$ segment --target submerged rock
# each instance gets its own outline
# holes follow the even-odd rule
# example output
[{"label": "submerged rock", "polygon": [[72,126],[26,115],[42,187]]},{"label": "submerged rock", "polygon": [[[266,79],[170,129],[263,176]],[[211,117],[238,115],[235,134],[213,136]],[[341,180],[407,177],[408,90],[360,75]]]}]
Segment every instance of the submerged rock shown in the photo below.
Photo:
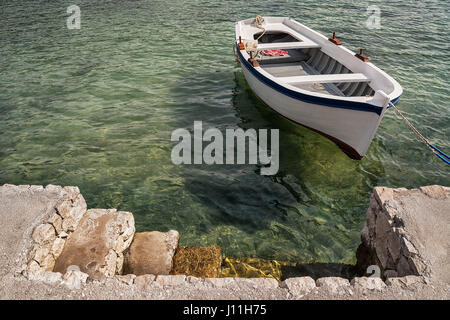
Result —
[{"label": "submerged rock", "polygon": [[176,230],[171,230],[165,233],[156,231],[148,232],[136,233],[133,241],[124,256],[124,274],[129,274],[142,275],[146,274],[161,275],[168,275],[172,269],[173,263],[173,257],[178,246],[179,234]]},{"label": "submerged rock", "polygon": [[283,277],[283,267],[295,267],[295,263],[291,263],[274,260],[267,260],[259,258],[230,258],[228,257],[223,260],[223,263],[221,269],[221,277],[242,277],[249,278],[262,277],[266,277],[273,278],[279,281],[281,281]]},{"label": "submerged rock", "polygon": [[325,263],[309,261],[310,262],[290,262],[275,260],[267,260],[259,258],[231,258],[227,257],[223,261],[221,268],[221,277],[244,277],[248,278],[259,277],[266,277],[275,279],[281,281],[291,278],[309,276],[314,279],[325,277],[337,276],[351,279],[355,273],[355,269],[353,265],[338,263]]},{"label": "submerged rock", "polygon": [[220,268],[222,261],[220,246],[203,247],[178,247],[173,260],[173,266],[171,274],[178,275],[185,275],[203,278],[214,278],[219,276]]}]

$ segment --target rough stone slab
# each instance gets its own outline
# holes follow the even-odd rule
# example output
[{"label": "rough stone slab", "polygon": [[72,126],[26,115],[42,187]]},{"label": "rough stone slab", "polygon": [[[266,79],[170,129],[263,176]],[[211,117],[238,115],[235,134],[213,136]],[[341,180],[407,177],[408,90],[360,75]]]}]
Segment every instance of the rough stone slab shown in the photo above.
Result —
[{"label": "rough stone slab", "polygon": [[443,186],[437,185],[433,185],[431,186],[424,186],[419,188],[420,191],[429,197],[432,198],[439,200],[445,200],[447,199],[449,195],[449,191]]},{"label": "rough stone slab", "polygon": [[94,279],[99,280],[121,273],[123,260],[123,251],[128,248],[132,240],[135,231],[133,214],[127,212],[123,212],[112,209],[108,210],[104,209],[92,209],[87,211],[81,220],[76,230],[69,236],[62,252],[55,264],[54,271],[58,272],[65,273],[68,266],[73,265],[79,266],[80,270]]},{"label": "rough stone slab", "polygon": [[182,275],[158,275],[155,280],[156,283],[162,286],[175,286],[183,284],[186,282],[186,276]]},{"label": "rough stone slab", "polygon": [[[175,286],[163,286],[152,283],[141,290],[136,284],[130,286],[113,277],[101,283],[97,281],[88,281],[80,285],[80,289],[71,289],[65,285],[55,285],[41,281],[31,281],[22,276],[7,274],[0,283],[0,298],[5,299],[124,299],[149,299],[153,300],[182,299],[211,300],[215,299],[226,300],[246,299],[245,300],[299,299],[299,297],[291,295],[286,288],[242,288],[235,286],[212,287],[207,278],[194,284],[185,283]],[[382,291],[370,290],[364,293],[354,290],[354,294],[344,295],[339,295],[327,290],[313,290],[304,298],[325,300],[336,299],[372,299],[376,300],[385,299],[391,300],[404,299],[450,299],[450,292],[448,286],[437,283],[432,285],[414,285],[407,288],[388,286]]]},{"label": "rough stone slab", "polygon": [[219,276],[220,269],[222,262],[221,250],[220,246],[200,247],[190,246],[192,247],[178,247],[173,258],[173,266],[170,273],[176,275],[186,275],[204,278],[211,278]]},{"label": "rough stone slab", "polygon": [[386,283],[389,286],[401,288],[406,288],[419,284],[424,284],[426,283],[424,277],[420,276],[413,276],[409,275],[411,276],[387,278]]},{"label": "rough stone slab", "polygon": [[244,286],[256,289],[261,288],[270,288],[274,289],[279,287],[279,284],[277,280],[272,278],[235,278],[235,283],[240,287]]},{"label": "rough stone slab", "polygon": [[126,275],[116,275],[115,278],[116,278],[124,283],[128,284],[129,285],[133,284],[136,278],[136,275],[132,274],[128,274]]},{"label": "rough stone slab", "polygon": [[[44,190],[51,190],[59,193],[60,196],[46,222],[37,226],[33,231],[32,238],[35,243],[30,255],[30,260],[28,264],[28,270],[35,271],[39,269],[46,271],[52,271],[56,260],[62,252],[65,244],[65,238],[74,231],[87,209],[86,202],[77,187],[64,187],[49,185]],[[41,190],[39,187],[34,189]]]},{"label": "rough stone slab", "polygon": [[173,257],[178,246],[179,234],[176,230],[171,230],[165,233],[156,231],[136,233],[133,241],[124,256],[124,273],[129,274],[142,275],[146,274],[163,275],[168,275],[172,269],[173,263]]},{"label": "rough stone slab", "polygon": [[40,281],[49,284],[54,284],[56,285],[62,283],[63,279],[63,275],[61,274],[62,273],[39,270],[35,270],[37,271],[30,271],[27,273],[27,277],[29,280],[36,281]]},{"label": "rough stone slab", "polygon": [[68,288],[73,290],[76,289],[80,289],[82,285],[84,285],[86,282],[89,275],[80,271],[80,268],[77,266],[69,266],[66,272],[63,276],[63,284],[65,284]]},{"label": "rough stone slab", "polygon": [[154,275],[142,275],[144,276],[139,276],[135,279],[135,283],[141,287],[145,287],[150,282],[154,282],[159,285],[164,287],[169,286],[176,286],[194,284],[205,284],[217,288],[225,288],[237,290],[260,290],[275,289],[279,288],[279,284],[277,280],[272,278],[209,278],[203,279],[190,276],[178,275],[158,275],[155,280]]},{"label": "rough stone slab", "polygon": [[193,276],[186,276],[186,280],[187,282],[192,284],[200,282],[203,282],[204,279],[195,277]]},{"label": "rough stone slab", "polygon": [[393,189],[384,187],[374,187],[373,192],[373,193],[377,200],[379,204],[379,205],[383,206],[384,205],[386,201],[395,199],[394,198],[394,194]]},{"label": "rough stone slab", "polygon": [[297,296],[302,296],[307,294],[312,290],[316,288],[316,282],[310,277],[297,277],[293,278],[290,278],[283,281],[281,285],[282,288],[287,288],[292,295]]},{"label": "rough stone slab", "polygon": [[375,265],[379,267],[383,278],[392,278],[397,276],[418,275],[446,283],[450,283],[448,248],[450,247],[450,214],[450,188],[435,185],[421,187],[417,189],[408,190],[404,188],[394,189],[383,187],[375,187],[370,202],[370,206],[366,216],[366,222],[361,235],[361,243],[357,253],[358,265],[362,275],[368,266]]},{"label": "rough stone slab", "polygon": [[346,279],[338,277],[324,277],[316,280],[316,283],[317,287],[321,287],[321,288],[331,292],[334,294],[343,294],[347,292],[350,286],[350,282]]},{"label": "rough stone slab", "polygon": [[384,289],[386,285],[381,278],[377,277],[356,277],[352,279],[351,284],[355,289],[364,290],[376,290],[380,291]]},{"label": "rough stone slab", "polygon": [[155,275],[147,274],[146,275],[142,275],[138,276],[134,279],[134,283],[140,290],[144,290],[145,289],[153,283],[156,278],[156,276]]},{"label": "rough stone slab", "polygon": [[205,279],[205,283],[209,284],[214,287],[219,288],[233,286],[237,285],[236,284],[235,278],[231,277],[226,277],[222,278],[207,278]]}]

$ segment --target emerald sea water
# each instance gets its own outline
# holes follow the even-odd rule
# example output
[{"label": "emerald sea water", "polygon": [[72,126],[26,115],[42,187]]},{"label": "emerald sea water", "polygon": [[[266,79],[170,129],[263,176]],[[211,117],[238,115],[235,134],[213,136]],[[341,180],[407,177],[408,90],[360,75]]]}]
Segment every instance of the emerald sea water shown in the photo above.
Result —
[{"label": "emerald sea water", "polygon": [[[372,188],[377,185],[410,188],[433,184],[450,185],[449,167],[432,154],[411,132],[392,110],[388,110],[364,159],[360,161],[351,160],[330,141],[277,115],[260,102],[249,88],[233,56],[234,22],[259,15],[290,17],[328,36],[334,31],[345,46],[354,51],[364,48],[371,61],[398,81],[404,90],[398,107],[423,134],[446,152],[450,151],[449,18],[450,2],[434,0],[376,1],[265,1],[152,1],[148,0],[94,1],[12,1],[0,0],[0,184],[77,185],[85,197],[89,208],[113,208],[134,213],[137,231],[176,229],[180,232],[182,245],[220,245],[226,257],[255,257],[288,261],[353,262]],[[178,128],[192,129],[195,120],[203,121],[204,127],[231,128],[280,129],[280,168],[276,176],[261,176],[257,165],[173,165],[170,155],[174,143],[170,141],[172,131]],[[67,6],[77,4],[81,10],[81,29],[69,30],[66,25]],[[381,29],[367,29],[368,5],[377,5],[381,11]]]}]

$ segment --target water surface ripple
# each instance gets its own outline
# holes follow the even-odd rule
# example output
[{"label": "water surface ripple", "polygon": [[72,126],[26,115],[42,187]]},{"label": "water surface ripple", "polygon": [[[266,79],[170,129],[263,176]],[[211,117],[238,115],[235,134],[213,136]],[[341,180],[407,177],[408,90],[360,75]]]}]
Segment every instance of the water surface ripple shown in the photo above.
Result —
[{"label": "water surface ripple", "polygon": [[[235,21],[258,15],[289,16],[327,35],[335,31],[346,46],[354,51],[363,46],[374,63],[398,80],[405,89],[399,107],[424,134],[445,150],[450,151],[449,84],[449,1],[441,1],[278,1],[146,1],[142,0],[102,1],[2,1],[0,8],[0,183],[78,185],[90,207],[113,207],[134,212],[138,231],[179,229],[183,245],[221,245],[226,256],[247,256],[292,261],[353,262],[372,187],[378,185],[408,188],[432,184],[449,185],[449,169],[421,144],[391,110],[385,116],[366,157],[361,161],[350,160],[335,145],[319,135],[291,123],[270,111],[252,94],[234,60],[231,48]],[[258,167],[251,165],[227,166],[174,166],[170,159],[172,130],[182,127],[192,129],[194,120],[202,120],[205,126],[224,128],[280,128],[281,163],[279,173],[272,177],[260,177]],[[365,28],[367,6],[372,4],[380,6],[382,28],[376,31]],[[81,30],[66,29],[66,8],[74,3],[81,7]]]}]

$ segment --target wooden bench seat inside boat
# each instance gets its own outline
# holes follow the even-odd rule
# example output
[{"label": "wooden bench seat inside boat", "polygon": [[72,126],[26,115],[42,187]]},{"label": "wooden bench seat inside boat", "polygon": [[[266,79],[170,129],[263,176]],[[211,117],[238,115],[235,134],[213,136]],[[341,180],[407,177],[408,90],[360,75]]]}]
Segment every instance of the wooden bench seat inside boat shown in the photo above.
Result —
[{"label": "wooden bench seat inside boat", "polygon": [[267,56],[261,53],[258,58],[259,63],[264,65],[271,64],[290,63],[304,61],[310,57],[303,51],[290,49],[291,50],[284,50],[287,51],[287,55],[281,56]]},{"label": "wooden bench seat inside boat", "polygon": [[278,42],[274,43],[259,43],[258,46],[258,50],[264,50],[283,49],[301,49],[316,48],[320,48],[320,45],[310,41],[307,42],[301,41],[297,42],[286,42],[282,43]]},{"label": "wooden bench seat inside boat", "polygon": [[288,56],[280,57],[272,57],[268,58],[263,55],[259,61],[262,69],[278,79],[279,82],[294,86],[309,91],[341,96],[374,96],[374,91],[370,85],[370,80],[363,73],[353,73],[345,66],[329,56],[325,54],[319,49],[313,48],[307,49],[288,49]]},{"label": "wooden bench seat inside boat", "polygon": [[284,77],[280,77],[277,79],[285,83],[333,83],[356,82],[368,82],[369,80],[364,74],[360,73],[349,73],[345,74],[327,74],[296,76]]}]

